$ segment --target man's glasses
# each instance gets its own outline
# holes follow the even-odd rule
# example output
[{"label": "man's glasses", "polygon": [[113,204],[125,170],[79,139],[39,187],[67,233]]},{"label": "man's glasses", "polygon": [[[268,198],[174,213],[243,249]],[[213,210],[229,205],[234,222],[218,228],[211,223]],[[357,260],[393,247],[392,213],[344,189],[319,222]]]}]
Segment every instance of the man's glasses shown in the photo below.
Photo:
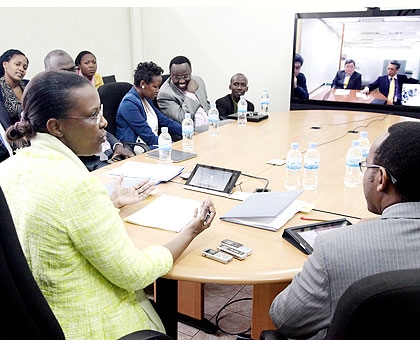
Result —
[{"label": "man's glasses", "polygon": [[103,116],[103,105],[100,105],[100,109],[94,112],[89,116],[84,117],[78,116],[67,116],[62,119],[65,119],[69,118],[72,119],[82,119],[89,120],[89,121],[98,125],[100,123],[101,119]]},{"label": "man's glasses", "polygon": [[186,80],[190,78],[191,74],[186,74],[184,75],[174,75],[172,76],[174,80],[179,80],[183,79]]},{"label": "man's glasses", "polygon": [[367,168],[381,168],[385,169],[385,170],[390,177],[393,184],[394,184],[398,181],[397,180],[390,172],[390,171],[385,168],[385,167],[374,164],[367,163],[366,161],[361,161],[363,162],[359,162],[359,167],[361,172],[364,173],[365,173]]}]

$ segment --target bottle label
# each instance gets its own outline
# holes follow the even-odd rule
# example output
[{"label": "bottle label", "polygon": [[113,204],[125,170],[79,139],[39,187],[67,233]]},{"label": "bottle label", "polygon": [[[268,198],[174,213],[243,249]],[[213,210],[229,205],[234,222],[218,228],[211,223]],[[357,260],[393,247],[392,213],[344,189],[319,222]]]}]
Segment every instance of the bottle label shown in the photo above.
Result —
[{"label": "bottle label", "polygon": [[350,158],[346,159],[346,166],[353,167],[359,167],[359,162],[361,162],[361,160],[359,159],[353,159]]},{"label": "bottle label", "polygon": [[301,163],[295,162],[288,162],[286,166],[287,169],[296,170],[300,170],[301,168]]},{"label": "bottle label", "polygon": [[362,155],[365,159],[368,155],[369,153],[369,148],[363,148],[361,149],[362,153]]},{"label": "bottle label", "polygon": [[238,106],[238,113],[243,113],[247,112],[246,109],[247,108],[239,108]]},{"label": "bottle label", "polygon": [[182,133],[185,134],[192,134],[194,131],[193,126],[188,126],[184,127],[183,125],[182,129]]},{"label": "bottle label", "polygon": [[316,170],[319,169],[319,163],[308,163],[310,164],[305,164],[304,167],[306,169]]},{"label": "bottle label", "polygon": [[208,118],[209,122],[218,122],[219,120],[219,118],[217,117],[213,117],[209,116]]},{"label": "bottle label", "polygon": [[159,146],[159,150],[162,151],[168,151],[172,150],[172,146],[171,143],[160,143]]}]

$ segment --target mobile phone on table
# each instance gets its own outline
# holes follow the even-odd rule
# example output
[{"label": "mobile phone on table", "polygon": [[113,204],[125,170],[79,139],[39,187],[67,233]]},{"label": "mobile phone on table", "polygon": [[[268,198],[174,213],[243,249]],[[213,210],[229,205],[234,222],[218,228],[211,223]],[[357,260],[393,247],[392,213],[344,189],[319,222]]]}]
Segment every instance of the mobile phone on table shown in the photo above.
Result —
[{"label": "mobile phone on table", "polygon": [[241,260],[245,259],[247,256],[248,255],[244,252],[234,248],[222,243],[216,248],[219,250],[223,252],[227,253],[231,255],[235,258]]},{"label": "mobile phone on table", "polygon": [[233,260],[233,256],[230,255],[214,249],[207,248],[202,251],[202,256],[206,257],[213,260],[226,264],[232,261]]},{"label": "mobile phone on table", "polygon": [[246,253],[247,257],[248,256],[252,253],[252,248],[246,246],[238,242],[229,239],[225,239],[221,241],[221,244],[224,244],[232,248],[234,248],[242,252]]}]

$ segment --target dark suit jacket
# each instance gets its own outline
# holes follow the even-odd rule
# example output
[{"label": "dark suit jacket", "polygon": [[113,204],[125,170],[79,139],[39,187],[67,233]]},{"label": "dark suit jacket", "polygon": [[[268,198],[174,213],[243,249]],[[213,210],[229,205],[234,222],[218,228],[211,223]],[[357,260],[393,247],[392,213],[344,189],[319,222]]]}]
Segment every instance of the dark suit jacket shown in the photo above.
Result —
[{"label": "dark suit jacket", "polygon": [[[388,96],[389,90],[389,83],[388,75],[384,75],[379,77],[372,83],[368,85],[370,91],[375,90],[373,89],[379,88],[379,91],[386,97]],[[397,83],[394,99],[395,97],[398,99],[394,100],[394,104],[401,104],[401,95],[402,85],[405,83],[417,83],[418,81],[414,79],[408,79],[406,75],[403,75],[397,74],[397,79],[398,85]]]},{"label": "dark suit jacket", "polygon": [[[361,74],[355,71],[354,71],[349,80],[349,82],[346,89],[350,89],[359,90],[362,88]],[[344,82],[346,74],[344,70],[340,70],[342,71],[338,71],[331,85],[333,88],[342,89],[344,88]]]},{"label": "dark suit jacket", "polygon": [[[229,94],[225,96],[216,100],[216,108],[217,108],[219,112],[219,116],[221,120],[223,119],[227,119],[227,116],[234,113],[234,105],[233,100],[231,96],[231,94]],[[247,100],[247,111],[253,112],[254,110],[254,106],[252,103]]]},{"label": "dark suit jacket", "polygon": [[306,82],[306,78],[304,74],[303,73],[299,73],[297,77],[297,87],[295,88],[293,88],[293,97],[295,98],[308,99],[309,97]]},{"label": "dark suit jacket", "polygon": [[[0,123],[3,127],[5,131],[10,125],[11,125],[9,115],[2,102],[0,102]],[[0,140],[0,162],[1,162],[9,157],[9,153],[7,149]],[[1,90],[0,93],[1,95]]]}]

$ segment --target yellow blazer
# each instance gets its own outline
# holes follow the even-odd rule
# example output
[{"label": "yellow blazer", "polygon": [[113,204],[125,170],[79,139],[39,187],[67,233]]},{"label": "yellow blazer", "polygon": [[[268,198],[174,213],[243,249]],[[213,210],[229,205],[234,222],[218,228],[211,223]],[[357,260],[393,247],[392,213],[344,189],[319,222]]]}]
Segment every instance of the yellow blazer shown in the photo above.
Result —
[{"label": "yellow blazer", "polygon": [[173,261],[170,251],[162,246],[154,246],[138,251],[128,237],[123,224],[102,183],[86,170],[84,165],[70,149],[53,136],[45,133],[38,133],[31,141],[31,146],[18,151],[15,155],[0,164],[0,182],[10,208],[21,244],[30,267],[36,280],[64,331],[66,339],[116,339],[134,331],[144,329],[162,329],[161,322],[148,301],[142,289],[170,270]]}]

